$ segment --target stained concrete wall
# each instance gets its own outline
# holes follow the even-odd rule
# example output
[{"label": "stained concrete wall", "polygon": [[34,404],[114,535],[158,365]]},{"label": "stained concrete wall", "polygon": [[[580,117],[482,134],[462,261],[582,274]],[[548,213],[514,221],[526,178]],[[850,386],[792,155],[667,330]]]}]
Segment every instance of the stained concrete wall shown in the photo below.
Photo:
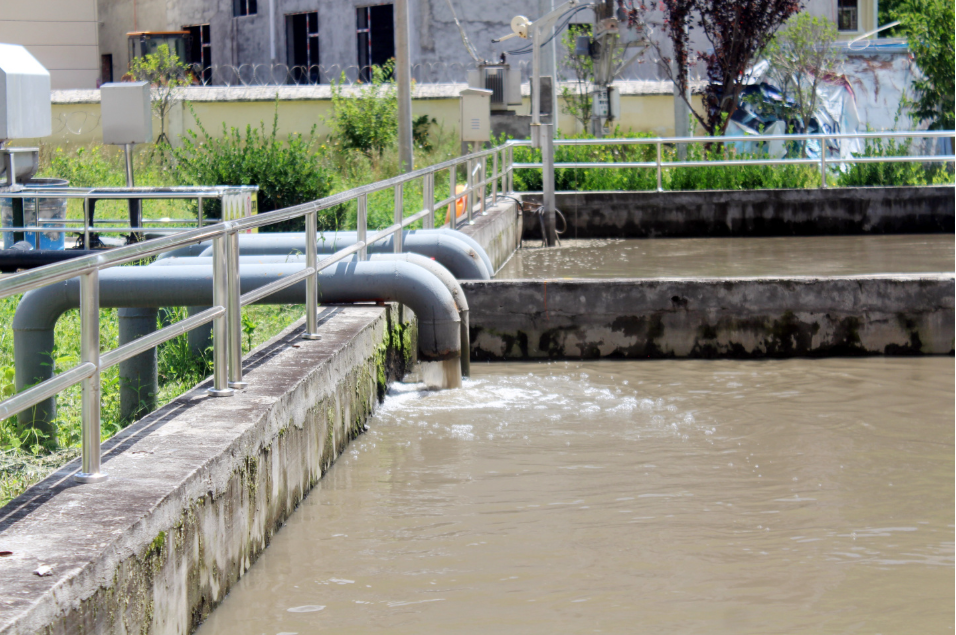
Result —
[{"label": "stained concrete wall", "polygon": [[[556,205],[568,220],[568,229],[562,236],[573,238],[615,237],[620,238],[749,236],[822,235],[876,233],[933,233],[954,232],[954,186],[925,186],[921,187],[883,187],[775,190],[668,192],[587,192],[557,194]],[[526,216],[524,231],[527,238],[540,238],[540,230],[533,216]],[[530,194],[522,198],[540,201],[540,194]]]},{"label": "stained concrete wall", "polygon": [[[398,370],[414,346],[413,330],[397,329],[396,308],[369,306],[323,308],[321,341],[301,340],[301,324],[295,325],[248,357],[244,366],[249,387],[232,398],[209,398],[205,393],[207,382],[130,427],[104,445],[104,468],[110,479],[95,485],[75,485],[69,476],[79,468],[75,460],[0,510],[0,547],[11,552],[0,568],[0,634],[36,633],[189,633],[224,597],[232,585],[253,564],[282,523],[365,424],[394,369]],[[53,568],[46,578],[32,573],[43,563]]]},{"label": "stained concrete wall", "polygon": [[804,356],[954,354],[954,275],[866,276],[836,278],[584,280],[463,281],[470,308],[471,353],[474,360],[565,358],[751,358]]}]

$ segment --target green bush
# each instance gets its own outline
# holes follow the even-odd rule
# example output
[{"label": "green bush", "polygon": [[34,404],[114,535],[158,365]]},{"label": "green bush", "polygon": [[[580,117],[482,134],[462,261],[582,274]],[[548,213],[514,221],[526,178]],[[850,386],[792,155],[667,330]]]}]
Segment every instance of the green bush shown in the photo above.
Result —
[{"label": "green bush", "polygon": [[332,131],[332,140],[343,148],[359,150],[369,155],[374,154],[381,155],[386,148],[394,144],[397,134],[397,117],[398,105],[396,88],[394,82],[387,79],[392,75],[393,64],[390,62],[383,66],[373,66],[371,79],[369,83],[353,87],[347,91],[342,85],[345,80],[344,71],[339,81],[331,84],[333,115],[325,121]]},{"label": "green bush", "polygon": [[[665,170],[663,189],[677,191],[714,190],[741,190],[815,188],[820,182],[819,172],[814,166],[802,165],[768,165],[722,166],[715,165],[702,167],[676,168]],[[730,146],[714,143],[709,149],[703,144],[688,144],[687,161],[714,161],[740,159],[767,159],[767,155],[763,153],[738,153]],[[675,160],[673,150],[668,149],[669,160]]]},{"label": "green bush", "polygon": [[[328,170],[320,163],[314,126],[307,138],[297,134],[290,134],[285,143],[277,137],[278,121],[278,99],[271,131],[267,131],[263,121],[257,129],[248,124],[244,135],[236,128],[227,129],[224,122],[221,137],[213,137],[203,126],[195,112],[190,108],[200,133],[191,130],[181,137],[181,147],[169,149],[173,159],[173,172],[178,181],[185,185],[259,185],[257,203],[260,214],[326,197],[331,192],[331,180]],[[283,232],[304,230],[304,217],[263,227],[262,231]],[[336,209],[320,215],[319,224],[322,229],[338,228],[340,211]],[[208,200],[206,214],[215,217],[219,216],[218,204]]]},{"label": "green bush", "polygon": [[[921,163],[911,162],[880,162],[878,163],[853,163],[848,170],[838,177],[838,185],[843,187],[862,186],[911,186],[953,182],[942,166],[930,167]],[[864,150],[859,156],[866,157],[883,157],[906,156],[911,154],[910,140],[882,139],[866,139]]]}]

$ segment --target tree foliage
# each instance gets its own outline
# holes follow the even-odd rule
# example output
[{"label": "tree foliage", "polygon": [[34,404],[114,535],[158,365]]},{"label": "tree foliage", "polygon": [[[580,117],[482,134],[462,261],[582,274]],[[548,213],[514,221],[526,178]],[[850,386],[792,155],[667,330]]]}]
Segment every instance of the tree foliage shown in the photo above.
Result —
[{"label": "tree foliage", "polygon": [[586,34],[573,29],[569,29],[562,34],[561,39],[565,51],[564,66],[574,73],[574,88],[566,85],[561,85],[561,94],[563,101],[562,111],[576,119],[583,127],[584,131],[588,131],[592,113],[592,93],[594,85],[594,62],[590,56],[581,56],[575,55],[576,43],[576,36]]},{"label": "tree foliage", "polygon": [[134,81],[147,81],[151,86],[153,112],[160,121],[160,133],[157,138],[157,144],[169,145],[169,138],[166,131],[166,120],[174,104],[182,98],[181,88],[189,84],[188,66],[179,60],[178,56],[171,52],[167,44],[163,44],[158,47],[156,52],[132,59],[127,77]]},{"label": "tree foliage", "polygon": [[788,120],[796,120],[798,132],[804,132],[816,108],[818,87],[822,81],[839,70],[840,57],[834,46],[838,33],[836,25],[825,17],[815,16],[802,12],[791,17],[766,47],[764,54],[770,65],[769,78],[793,104],[786,113]]},{"label": "tree foliage", "polygon": [[907,38],[909,48],[923,76],[913,81],[915,99],[911,103],[913,115],[922,122],[929,122],[929,129],[950,130],[954,129],[954,0],[903,0],[897,4],[893,17],[901,22],[903,32]]},{"label": "tree foliage", "polygon": [[[740,100],[745,72],[766,46],[783,23],[800,9],[800,0],[661,0],[665,20],[661,27],[663,32],[671,41],[677,72],[671,79],[675,81],[682,95],[687,95],[689,79],[687,69],[690,63],[699,60],[705,62],[708,82],[703,95],[704,113],[699,113],[688,103],[695,117],[710,135],[722,135]],[[702,31],[709,46],[708,51],[692,51],[689,34],[696,28]],[[651,41],[663,63],[661,68],[671,77],[670,57],[663,55],[662,42]],[[647,12],[646,4],[634,12]]]}]

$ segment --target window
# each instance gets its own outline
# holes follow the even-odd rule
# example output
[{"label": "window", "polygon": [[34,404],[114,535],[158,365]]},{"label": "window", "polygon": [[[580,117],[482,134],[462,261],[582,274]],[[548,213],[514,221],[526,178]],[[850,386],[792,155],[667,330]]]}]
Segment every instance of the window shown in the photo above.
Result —
[{"label": "window", "polygon": [[101,57],[101,74],[100,78],[101,84],[113,82],[113,63],[112,54],[103,54]]},{"label": "window", "polygon": [[357,31],[359,76],[364,81],[371,81],[371,71],[370,66],[380,66],[384,64],[395,56],[393,16],[393,8],[391,4],[357,8]]},{"label": "window", "polygon": [[234,16],[237,17],[255,15],[257,12],[257,0],[233,0],[234,10]]},{"label": "window", "polygon": [[190,32],[190,39],[188,46],[189,53],[187,61],[192,67],[193,71],[202,84],[210,84],[212,77],[212,69],[210,33],[210,25],[199,25],[184,26],[182,30]]},{"label": "window", "polygon": [[310,84],[319,83],[319,50],[318,17],[317,11],[307,13],[286,15],[287,60],[290,68],[290,82],[297,84]]},{"label": "window", "polygon": [[838,0],[837,17],[838,31],[850,31],[855,32],[859,30],[858,21],[859,13],[858,0]]}]

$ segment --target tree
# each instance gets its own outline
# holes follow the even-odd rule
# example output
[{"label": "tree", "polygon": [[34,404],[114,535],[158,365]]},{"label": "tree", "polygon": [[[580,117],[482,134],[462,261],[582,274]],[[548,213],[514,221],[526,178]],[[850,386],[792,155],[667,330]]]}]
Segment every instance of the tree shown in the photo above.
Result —
[{"label": "tree", "polygon": [[764,55],[770,65],[769,78],[789,98],[793,100],[794,106],[788,109],[788,119],[797,119],[798,131],[805,131],[817,105],[817,89],[821,81],[838,70],[840,58],[833,45],[838,35],[836,25],[826,18],[801,12],[790,18],[765,49]]},{"label": "tree", "polygon": [[[800,0],[661,0],[665,20],[660,26],[671,42],[676,69],[676,78],[670,70],[670,58],[662,54],[661,42],[651,41],[663,63],[662,68],[669,78],[677,83],[681,95],[687,95],[689,79],[687,69],[692,60],[698,59],[706,63],[708,83],[703,96],[704,112],[699,114],[688,101],[691,111],[709,135],[722,135],[740,100],[745,72],[766,46],[783,23],[800,9]],[[710,46],[708,51],[691,51],[689,34],[696,28],[701,30]],[[645,21],[646,5],[630,11],[629,21]]]},{"label": "tree", "polygon": [[564,103],[562,107],[563,112],[570,115],[580,122],[586,132],[591,121],[592,107],[591,94],[593,90],[594,80],[594,65],[592,57],[588,55],[580,56],[575,54],[576,44],[576,37],[588,33],[573,29],[569,29],[562,34],[561,41],[565,48],[564,65],[574,73],[575,84],[573,88],[565,84],[561,86],[561,93]]},{"label": "tree", "polygon": [[167,44],[158,46],[156,52],[131,60],[128,77],[135,81],[147,81],[152,87],[152,107],[155,114],[160,121],[160,133],[157,138],[157,144],[170,146],[166,128],[166,119],[175,103],[182,98],[182,87],[189,85],[188,72],[189,67],[180,61],[177,55],[171,52]]},{"label": "tree", "polygon": [[950,130],[954,129],[954,0],[902,0],[892,17],[901,22],[901,26],[907,39],[909,48],[923,76],[913,81],[914,100],[910,101],[913,114],[920,122],[929,122],[929,129]]}]

